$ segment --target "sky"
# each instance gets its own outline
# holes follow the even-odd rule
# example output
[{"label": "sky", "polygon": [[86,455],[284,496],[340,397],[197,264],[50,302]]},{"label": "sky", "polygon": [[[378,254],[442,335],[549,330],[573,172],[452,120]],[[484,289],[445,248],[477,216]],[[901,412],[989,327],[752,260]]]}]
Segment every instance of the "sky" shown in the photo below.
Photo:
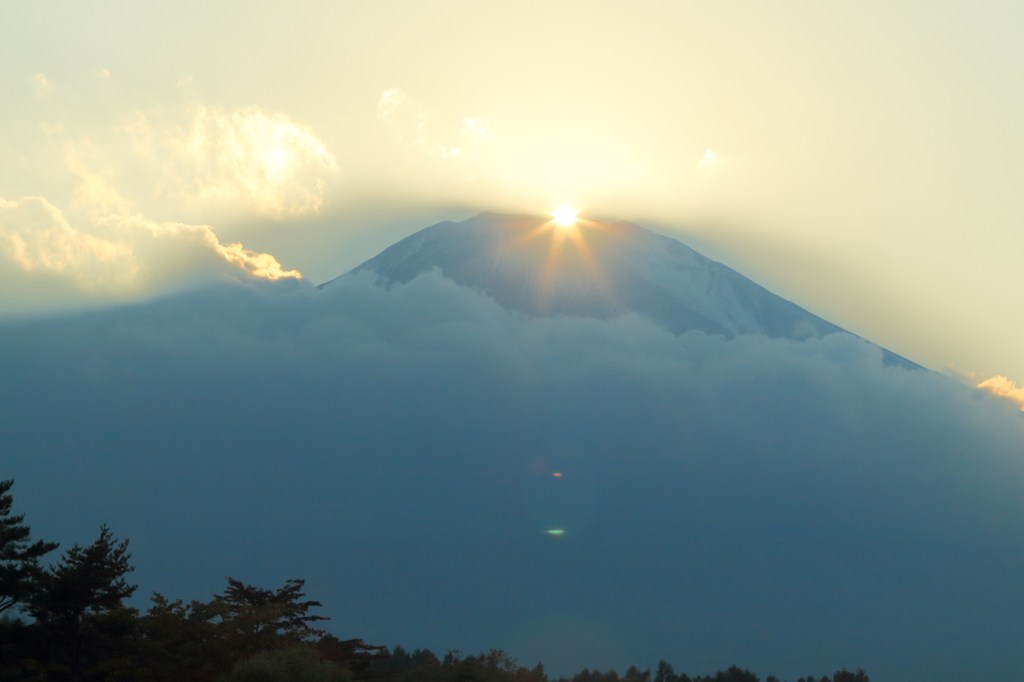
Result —
[{"label": "sky", "polygon": [[[378,643],[474,651],[497,646],[557,673],[668,660],[692,675],[739,664],[787,678],[863,665],[874,679],[930,680],[1009,676],[1020,670],[1024,396],[1017,289],[1022,242],[1021,9],[1012,3],[294,2],[20,3],[0,25],[0,478],[14,477],[16,507],[40,538],[85,543],[101,522],[131,540],[140,592],[200,600],[220,590],[224,574],[265,586],[302,576],[339,634]],[[419,228],[488,211],[542,215],[567,203],[590,219],[633,221],[674,237],[856,335],[803,340],[671,333],[636,315],[607,319],[525,317],[432,272],[386,291],[361,274],[315,289]],[[885,365],[879,350],[864,338],[938,372]]]},{"label": "sky", "polygon": [[323,282],[358,264],[402,236],[443,219],[464,219],[482,210],[543,213],[564,202],[595,218],[635,220],[680,239],[825,318],[934,369],[982,380],[996,375],[1024,383],[1016,294],[1022,239],[1022,97],[1016,83],[1023,61],[1015,30],[1022,10],[1010,2],[704,3],[485,2],[285,3],[252,2],[104,3],[100,6],[47,2],[18,5],[3,23],[0,74],[5,94],[0,141],[0,312],[7,316],[151,297],[238,272]]}]

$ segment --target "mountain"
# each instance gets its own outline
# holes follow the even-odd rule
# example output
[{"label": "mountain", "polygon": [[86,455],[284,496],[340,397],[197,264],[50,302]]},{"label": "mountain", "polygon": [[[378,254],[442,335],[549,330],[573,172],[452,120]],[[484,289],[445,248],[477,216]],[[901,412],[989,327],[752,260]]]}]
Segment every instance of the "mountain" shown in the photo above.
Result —
[{"label": "mountain", "polygon": [[[768,290],[726,266],[708,258],[680,242],[626,221],[608,223],[582,219],[574,226],[560,227],[548,218],[537,216],[483,213],[462,222],[445,221],[419,231],[388,248],[341,277],[370,270],[384,287],[407,282],[436,268],[448,279],[486,294],[505,307],[534,316],[572,315],[605,318],[634,313],[655,321],[676,334],[697,330],[730,338],[745,334],[762,334],[769,337],[801,340],[836,333],[850,333]],[[914,366],[911,362],[883,348],[886,363]],[[320,286],[327,287],[339,277]]]}]

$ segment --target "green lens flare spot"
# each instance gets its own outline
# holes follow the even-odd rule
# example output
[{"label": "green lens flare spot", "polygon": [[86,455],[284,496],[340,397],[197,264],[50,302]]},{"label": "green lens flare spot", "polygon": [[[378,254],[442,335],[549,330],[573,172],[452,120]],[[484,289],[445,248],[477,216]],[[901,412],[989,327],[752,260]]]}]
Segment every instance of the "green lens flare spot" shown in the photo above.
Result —
[{"label": "green lens flare spot", "polygon": [[549,529],[545,531],[545,533],[552,536],[561,536],[565,534],[565,529]]}]

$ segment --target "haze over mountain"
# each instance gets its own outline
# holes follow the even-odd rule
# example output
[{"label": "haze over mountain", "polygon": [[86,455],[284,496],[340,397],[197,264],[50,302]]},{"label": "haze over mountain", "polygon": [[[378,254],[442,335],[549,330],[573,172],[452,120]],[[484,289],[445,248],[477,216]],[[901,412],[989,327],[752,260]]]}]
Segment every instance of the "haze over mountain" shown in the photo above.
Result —
[{"label": "haze over mountain", "polygon": [[880,348],[840,330],[676,243],[625,223],[585,226],[581,244],[567,232],[543,231],[527,240],[530,218],[485,216],[422,230],[320,290],[298,281],[232,282],[118,309],[0,325],[0,429],[4,474],[17,480],[17,503],[36,536],[69,544],[92,536],[102,521],[130,540],[141,592],[200,599],[220,589],[224,575],[268,585],[301,576],[340,636],[411,647],[504,648],[529,665],[541,658],[552,672],[670,660],[680,669],[708,672],[734,663],[791,679],[812,671],[864,667],[874,680],[927,681],[1012,677],[1024,664],[1019,606],[1023,603],[1024,423],[1014,407],[939,374],[885,362]]}]

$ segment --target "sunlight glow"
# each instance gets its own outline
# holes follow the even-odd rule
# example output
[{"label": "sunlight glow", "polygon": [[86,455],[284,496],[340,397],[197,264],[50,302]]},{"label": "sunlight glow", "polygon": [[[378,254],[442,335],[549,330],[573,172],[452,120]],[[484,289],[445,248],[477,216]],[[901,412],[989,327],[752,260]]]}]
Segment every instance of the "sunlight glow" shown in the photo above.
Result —
[{"label": "sunlight glow", "polygon": [[588,286],[592,289],[607,290],[608,284],[587,238],[598,232],[606,231],[607,227],[599,222],[579,217],[576,209],[562,204],[557,211],[551,213],[552,218],[524,231],[511,244],[524,248],[535,239],[547,244],[547,251],[536,289],[540,306],[544,306],[543,299],[556,292],[557,288],[571,282],[570,287]]},{"label": "sunlight glow", "polygon": [[569,206],[563,205],[555,209],[552,213],[555,225],[561,228],[566,228],[574,226],[577,221],[577,211]]}]

